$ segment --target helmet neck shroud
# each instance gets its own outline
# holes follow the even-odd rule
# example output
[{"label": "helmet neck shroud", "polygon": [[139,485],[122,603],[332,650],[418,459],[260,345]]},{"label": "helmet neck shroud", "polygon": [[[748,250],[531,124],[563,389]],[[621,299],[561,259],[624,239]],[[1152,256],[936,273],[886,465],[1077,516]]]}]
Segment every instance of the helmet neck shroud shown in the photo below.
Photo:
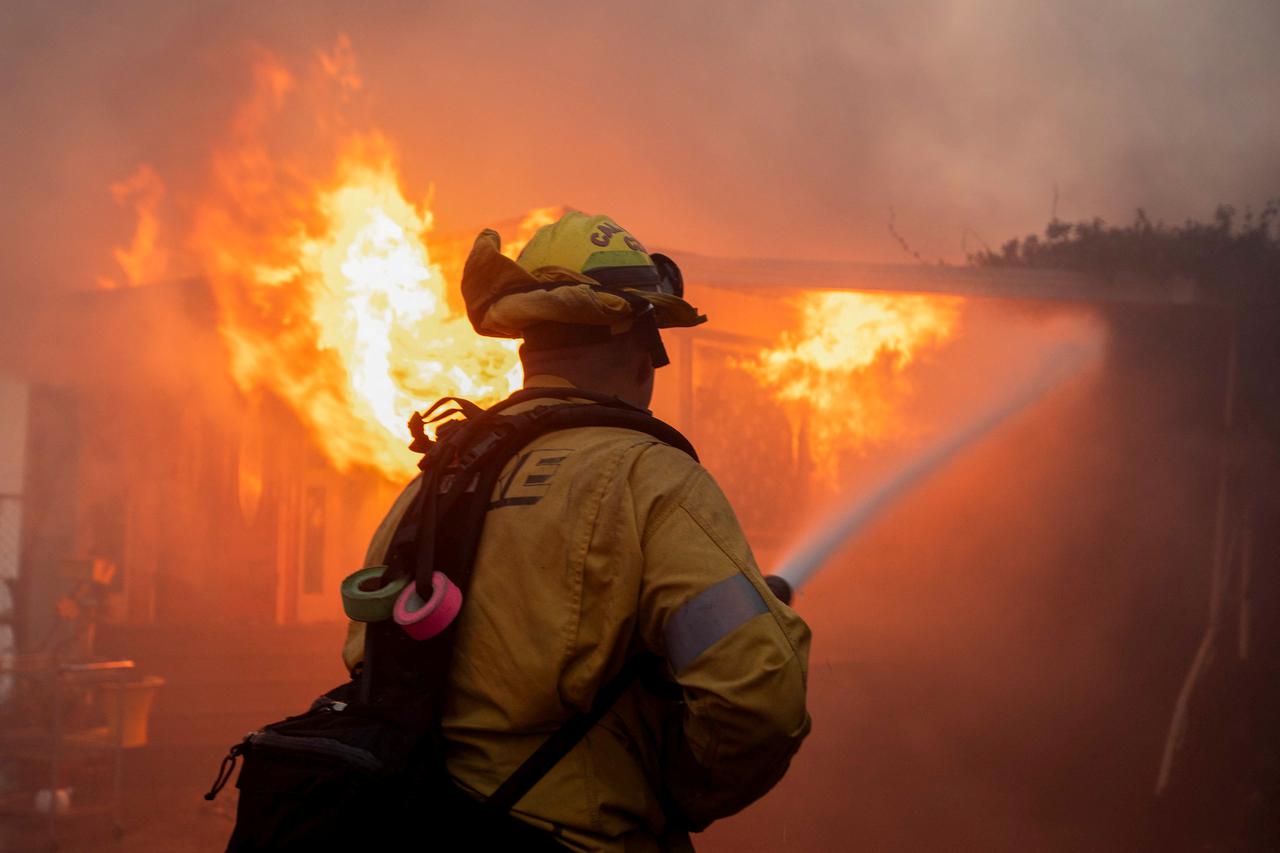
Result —
[{"label": "helmet neck shroud", "polygon": [[655,356],[651,348],[652,344],[635,329],[611,336],[607,327],[557,325],[543,328],[521,347],[520,354],[526,377],[549,375],[559,377],[577,387],[616,396],[642,408],[647,408],[651,402],[655,373]]},{"label": "helmet neck shroud", "polygon": [[607,326],[554,323],[550,322],[537,324],[526,329],[524,333],[524,343],[521,348],[522,359],[526,352],[532,353],[588,347],[609,343],[624,336],[631,336],[649,353],[654,369],[666,366],[670,361],[657,324],[655,313],[651,307],[647,307],[634,319],[630,330],[616,334]]}]

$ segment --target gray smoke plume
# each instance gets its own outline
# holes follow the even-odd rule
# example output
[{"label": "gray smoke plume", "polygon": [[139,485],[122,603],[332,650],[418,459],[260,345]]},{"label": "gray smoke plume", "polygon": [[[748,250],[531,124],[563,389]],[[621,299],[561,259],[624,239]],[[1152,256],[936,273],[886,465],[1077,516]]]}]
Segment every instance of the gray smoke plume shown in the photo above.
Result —
[{"label": "gray smoke plume", "polygon": [[1140,204],[1158,218],[1204,217],[1216,203],[1257,204],[1280,188],[1280,111],[1269,108],[1280,80],[1280,7],[1272,2],[1085,2],[745,3],[651,4],[623,9],[611,4],[247,2],[145,2],[107,4],[6,4],[0,40],[5,146],[0,159],[2,288],[86,287],[113,268],[110,247],[127,243],[134,223],[107,189],[146,162],[166,179],[172,208],[200,187],[210,148],[248,88],[253,51],[266,50],[297,67],[348,34],[365,81],[362,110],[400,146],[410,196],[421,198],[434,183],[438,221],[445,230],[469,228],[553,202],[609,211],[650,242],[713,254],[907,260],[886,227],[893,209],[896,228],[923,257],[961,260],[965,251],[1037,228],[1050,216],[1126,218]]}]

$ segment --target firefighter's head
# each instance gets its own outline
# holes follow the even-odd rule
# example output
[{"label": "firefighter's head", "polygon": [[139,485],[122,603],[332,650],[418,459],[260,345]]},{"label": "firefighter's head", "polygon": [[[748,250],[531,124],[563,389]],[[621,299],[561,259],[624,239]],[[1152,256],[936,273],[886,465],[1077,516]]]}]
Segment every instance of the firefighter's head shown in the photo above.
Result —
[{"label": "firefighter's head", "polygon": [[560,376],[579,385],[617,394],[633,403],[642,394],[646,406],[652,389],[653,370],[669,362],[659,328],[697,325],[707,319],[683,298],[683,283],[678,266],[663,254],[650,254],[635,237],[609,218],[572,211],[536,232],[515,262],[500,254],[499,236],[489,229],[479,235],[464,269],[462,288],[472,326],[482,335],[522,338],[521,356],[527,376],[545,373]]},{"label": "firefighter's head", "polygon": [[520,347],[520,355],[526,379],[538,376],[554,376],[570,381],[574,386],[612,394],[633,405],[648,409],[652,398],[655,374],[653,342],[646,336],[627,331],[602,341],[559,347],[531,347],[527,341]]}]

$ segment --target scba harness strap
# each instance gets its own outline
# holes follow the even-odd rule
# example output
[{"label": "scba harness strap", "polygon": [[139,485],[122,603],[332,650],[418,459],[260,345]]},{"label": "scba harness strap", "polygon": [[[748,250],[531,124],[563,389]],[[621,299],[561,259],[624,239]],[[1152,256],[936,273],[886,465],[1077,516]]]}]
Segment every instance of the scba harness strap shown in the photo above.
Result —
[{"label": "scba harness strap", "polygon": [[[383,583],[410,576],[421,594],[429,594],[432,574],[440,571],[467,596],[491,495],[508,461],[537,438],[556,431],[585,427],[614,427],[647,434],[698,459],[692,444],[677,430],[644,410],[611,396],[580,389],[536,388],[519,391],[487,410],[459,398],[444,398],[411,422],[415,448],[422,452],[422,485],[392,537]],[[392,640],[394,624],[380,623],[367,626],[362,692],[376,702],[379,695],[399,693],[406,688],[443,693],[455,637],[453,629],[425,644],[405,643],[402,636]],[[642,673],[654,668],[658,661],[653,655],[641,655],[628,662],[614,678],[600,688],[590,710],[576,714],[551,736],[483,803],[488,814],[506,814],[548,772],[565,757]],[[432,676],[425,681],[417,646],[427,646],[433,659],[425,669]],[[515,414],[505,414],[520,404],[558,399]],[[436,441],[426,438],[425,424],[438,423]],[[383,646],[392,644],[409,655],[386,654]],[[438,712],[434,724],[439,733],[441,703],[433,703]],[[450,402],[455,408],[442,410]]]}]

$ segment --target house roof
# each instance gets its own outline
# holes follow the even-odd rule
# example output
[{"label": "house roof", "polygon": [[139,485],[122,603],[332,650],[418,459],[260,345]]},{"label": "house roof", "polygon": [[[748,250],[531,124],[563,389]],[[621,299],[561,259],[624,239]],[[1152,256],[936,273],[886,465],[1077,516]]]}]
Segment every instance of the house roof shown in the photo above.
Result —
[{"label": "house roof", "polygon": [[721,258],[676,250],[663,250],[679,261],[686,280],[694,285],[733,289],[831,289],[950,294],[993,298],[1178,305],[1209,304],[1191,279],[1183,278],[1166,279],[1136,275],[1097,275],[1061,270],[774,259]]}]

